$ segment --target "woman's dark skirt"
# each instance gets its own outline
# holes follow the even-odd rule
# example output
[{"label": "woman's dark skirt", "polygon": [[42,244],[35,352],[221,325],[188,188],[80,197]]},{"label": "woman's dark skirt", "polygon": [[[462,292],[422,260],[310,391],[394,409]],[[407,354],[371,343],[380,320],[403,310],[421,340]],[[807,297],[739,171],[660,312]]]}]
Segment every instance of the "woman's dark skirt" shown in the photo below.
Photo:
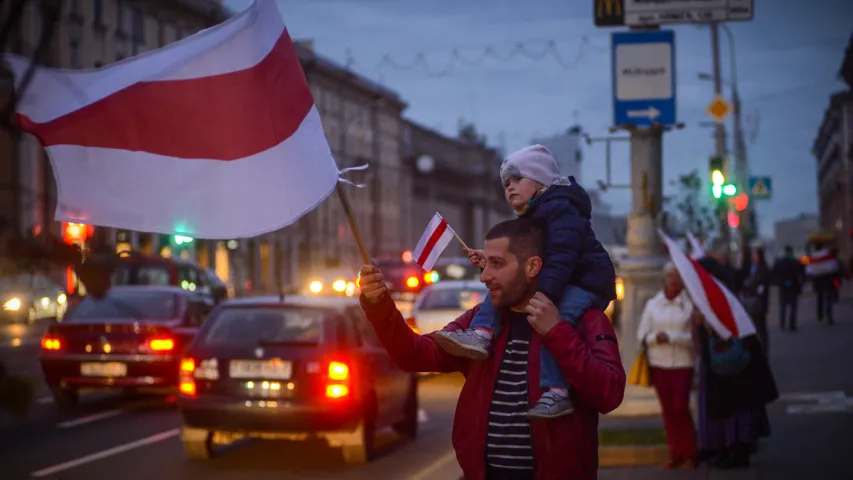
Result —
[{"label": "woman's dark skirt", "polygon": [[700,361],[699,368],[698,414],[699,436],[699,448],[704,452],[710,452],[728,449],[737,445],[753,445],[761,438],[770,436],[770,425],[765,406],[745,410],[720,419],[710,419],[708,415],[706,392],[706,382],[703,370],[705,366]]}]

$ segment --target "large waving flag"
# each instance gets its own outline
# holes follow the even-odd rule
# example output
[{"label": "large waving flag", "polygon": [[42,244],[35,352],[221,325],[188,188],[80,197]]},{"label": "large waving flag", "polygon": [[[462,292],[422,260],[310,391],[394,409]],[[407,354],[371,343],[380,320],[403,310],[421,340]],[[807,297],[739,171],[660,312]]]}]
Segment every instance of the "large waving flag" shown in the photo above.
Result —
[{"label": "large waving flag", "polygon": [[702,245],[698,240],[692,233],[688,231],[687,234],[687,238],[690,244],[691,248],[691,258],[697,260],[705,256],[706,254]]},{"label": "large waving flag", "polygon": [[694,259],[687,257],[677,244],[662,232],[659,232],[668,249],[674,264],[681,276],[684,284],[694,304],[704,316],[708,325],[712,327],[721,338],[726,339],[733,337],[742,338],[756,333],[755,326],[741,303],[734,294],[708,272]]},{"label": "large waving flag", "polygon": [[[200,238],[229,238],[255,236],[287,226],[320,204],[335,188],[340,173],[328,147],[318,112],[294,47],[274,0],[257,0],[249,9],[217,26],[170,45],[97,70],[69,71],[39,67],[16,112],[21,127],[39,138],[51,159],[58,186],[57,220],[169,234],[181,233]],[[30,64],[26,59],[4,54],[19,83]]]}]

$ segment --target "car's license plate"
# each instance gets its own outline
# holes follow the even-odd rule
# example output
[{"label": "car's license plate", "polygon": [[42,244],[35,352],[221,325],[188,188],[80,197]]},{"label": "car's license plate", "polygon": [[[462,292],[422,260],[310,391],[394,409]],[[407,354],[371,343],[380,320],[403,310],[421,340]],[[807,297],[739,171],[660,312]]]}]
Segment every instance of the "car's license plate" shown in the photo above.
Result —
[{"label": "car's license plate", "polygon": [[230,362],[229,373],[231,378],[278,379],[283,380],[291,379],[292,371],[292,363],[289,361],[283,361],[279,359],[260,361],[236,360]]},{"label": "car's license plate", "polygon": [[125,363],[117,362],[93,362],[89,363],[81,363],[81,374],[85,376],[108,377],[123,377],[127,375],[127,366]]}]

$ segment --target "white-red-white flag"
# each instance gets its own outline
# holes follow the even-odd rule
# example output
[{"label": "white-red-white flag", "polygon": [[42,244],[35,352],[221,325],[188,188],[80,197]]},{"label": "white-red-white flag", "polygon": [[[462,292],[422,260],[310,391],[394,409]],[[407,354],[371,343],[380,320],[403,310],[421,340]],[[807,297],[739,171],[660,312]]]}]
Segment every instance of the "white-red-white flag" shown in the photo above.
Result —
[{"label": "white-red-white flag", "polygon": [[734,294],[708,272],[694,259],[688,258],[675,242],[663,233],[659,232],[668,249],[672,259],[694,304],[705,318],[707,324],[711,326],[721,338],[726,339],[733,337],[740,338],[757,333],[755,326],[741,303]]},{"label": "white-red-white flag", "polygon": [[454,237],[453,231],[445,219],[436,213],[430,221],[423,235],[420,239],[413,252],[413,258],[417,264],[426,270],[431,270],[442,253],[447,247]]},{"label": "white-red-white flag", "polygon": [[[100,69],[73,71],[38,67],[16,110],[20,126],[40,139],[51,160],[58,185],[57,220],[168,234],[179,233],[201,238],[229,238],[253,236],[282,228],[318,206],[335,188],[340,173],[330,151],[299,58],[274,0],[258,0],[248,9],[223,23],[180,41]],[[27,59],[4,54],[19,84],[31,63]]]},{"label": "white-red-white flag", "polygon": [[703,246],[698,240],[692,233],[688,231],[686,235],[691,247],[691,255],[690,255],[692,259],[699,259],[705,256],[705,252]]}]

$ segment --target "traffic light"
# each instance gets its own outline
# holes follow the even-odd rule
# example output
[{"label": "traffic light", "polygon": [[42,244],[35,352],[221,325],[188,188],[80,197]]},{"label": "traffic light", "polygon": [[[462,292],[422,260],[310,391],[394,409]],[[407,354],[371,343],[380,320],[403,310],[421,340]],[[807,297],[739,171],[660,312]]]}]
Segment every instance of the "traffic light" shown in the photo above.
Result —
[{"label": "traffic light", "polygon": [[180,245],[185,244],[192,243],[194,239],[192,237],[181,235],[175,235],[174,234],[173,239],[176,245]]},{"label": "traffic light", "polygon": [[709,163],[711,171],[712,191],[713,198],[720,199],[724,196],[733,197],[737,194],[737,188],[735,184],[731,183],[726,183],[726,179],[723,170],[723,162],[721,157],[712,157]]}]

